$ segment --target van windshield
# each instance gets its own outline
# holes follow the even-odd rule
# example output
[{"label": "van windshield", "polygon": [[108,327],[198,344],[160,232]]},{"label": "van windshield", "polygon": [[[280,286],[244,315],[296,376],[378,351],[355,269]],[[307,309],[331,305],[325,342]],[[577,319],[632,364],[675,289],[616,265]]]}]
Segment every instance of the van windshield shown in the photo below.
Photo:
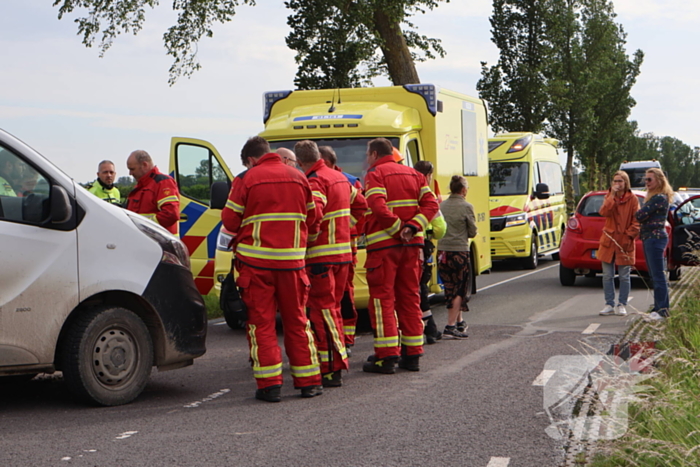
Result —
[{"label": "van windshield", "polygon": [[644,188],[646,187],[644,179],[648,167],[641,167],[637,168],[626,168],[621,170],[627,173],[630,179],[631,188]]},{"label": "van windshield", "polygon": [[490,196],[509,195],[520,195],[528,193],[529,167],[529,163],[525,162],[489,162],[490,182]]},{"label": "van windshield", "polygon": [[[343,171],[363,179],[364,173],[367,169],[366,160],[367,144],[372,138],[332,138],[322,139],[302,138],[313,140],[319,146],[331,146],[334,150],[338,159],[337,164]],[[296,140],[275,141],[271,141],[270,145],[273,151],[281,147],[287,148],[293,150],[296,143],[303,139],[294,139]],[[391,142],[394,147],[399,148],[399,139],[395,137],[393,138],[386,138]]]}]

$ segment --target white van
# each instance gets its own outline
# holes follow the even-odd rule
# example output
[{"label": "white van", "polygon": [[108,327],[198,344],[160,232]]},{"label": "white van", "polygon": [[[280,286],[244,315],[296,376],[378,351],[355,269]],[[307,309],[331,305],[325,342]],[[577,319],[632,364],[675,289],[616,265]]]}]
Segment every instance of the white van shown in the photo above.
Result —
[{"label": "white van", "polygon": [[162,371],[186,366],[205,353],[207,321],[204,303],[195,286],[189,267],[189,257],[183,243],[156,224],[140,216],[105,202],[89,193],[37,152],[0,129],[0,183],[4,188],[0,193],[0,377],[10,375],[32,375],[60,370],[69,388],[82,399],[95,404],[109,406],[131,402],[144,389],[154,365]]}]

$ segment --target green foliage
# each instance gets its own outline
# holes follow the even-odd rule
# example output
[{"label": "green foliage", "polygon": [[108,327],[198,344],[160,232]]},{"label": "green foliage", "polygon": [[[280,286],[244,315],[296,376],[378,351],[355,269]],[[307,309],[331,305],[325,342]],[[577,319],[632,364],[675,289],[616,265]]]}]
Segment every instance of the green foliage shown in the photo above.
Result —
[{"label": "green foliage", "polygon": [[409,18],[415,14],[436,7],[441,0],[385,0],[359,1],[337,0],[290,0],[285,2],[285,6],[294,11],[287,21],[292,30],[286,39],[287,46],[298,53],[295,58],[299,66],[295,81],[299,89],[311,89],[353,87],[371,84],[371,79],[380,75],[388,75],[395,85],[419,82],[414,63],[446,55],[438,40],[418,34]]},{"label": "green foliage", "polygon": [[223,316],[223,313],[220,307],[219,302],[219,297],[212,293],[213,294],[204,295],[202,296],[204,300],[208,319],[213,319],[218,318]]}]

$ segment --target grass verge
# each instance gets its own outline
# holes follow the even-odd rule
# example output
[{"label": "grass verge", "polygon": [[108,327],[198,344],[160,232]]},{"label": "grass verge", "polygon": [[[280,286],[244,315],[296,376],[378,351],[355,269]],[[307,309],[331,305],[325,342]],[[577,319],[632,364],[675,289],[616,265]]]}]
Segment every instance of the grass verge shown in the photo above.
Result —
[{"label": "grass verge", "polygon": [[647,467],[700,466],[700,295],[696,289],[673,308],[673,315],[666,321],[656,348],[664,351],[657,361],[654,377],[645,381],[644,391],[637,394],[638,400],[629,405],[628,432],[618,440],[599,444],[593,461],[588,465],[594,467]]},{"label": "grass verge", "polygon": [[213,319],[222,317],[223,313],[219,305],[219,297],[213,293],[208,295],[203,295],[204,300],[207,312],[208,319]]}]

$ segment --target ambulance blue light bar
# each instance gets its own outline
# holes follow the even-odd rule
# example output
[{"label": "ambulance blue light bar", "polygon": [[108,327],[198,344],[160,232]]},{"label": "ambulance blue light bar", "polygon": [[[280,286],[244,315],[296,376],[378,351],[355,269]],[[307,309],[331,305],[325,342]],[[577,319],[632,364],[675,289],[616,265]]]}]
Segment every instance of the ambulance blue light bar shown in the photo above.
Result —
[{"label": "ambulance blue light bar", "polygon": [[264,93],[263,98],[263,123],[266,123],[270,116],[270,113],[273,105],[278,101],[288,97],[293,91],[288,90],[283,91],[276,91],[268,92]]},{"label": "ambulance blue light bar", "polygon": [[438,90],[436,86],[431,84],[409,84],[403,86],[409,92],[415,93],[421,95],[425,99],[428,109],[433,116],[435,116],[437,112],[437,96]]}]

